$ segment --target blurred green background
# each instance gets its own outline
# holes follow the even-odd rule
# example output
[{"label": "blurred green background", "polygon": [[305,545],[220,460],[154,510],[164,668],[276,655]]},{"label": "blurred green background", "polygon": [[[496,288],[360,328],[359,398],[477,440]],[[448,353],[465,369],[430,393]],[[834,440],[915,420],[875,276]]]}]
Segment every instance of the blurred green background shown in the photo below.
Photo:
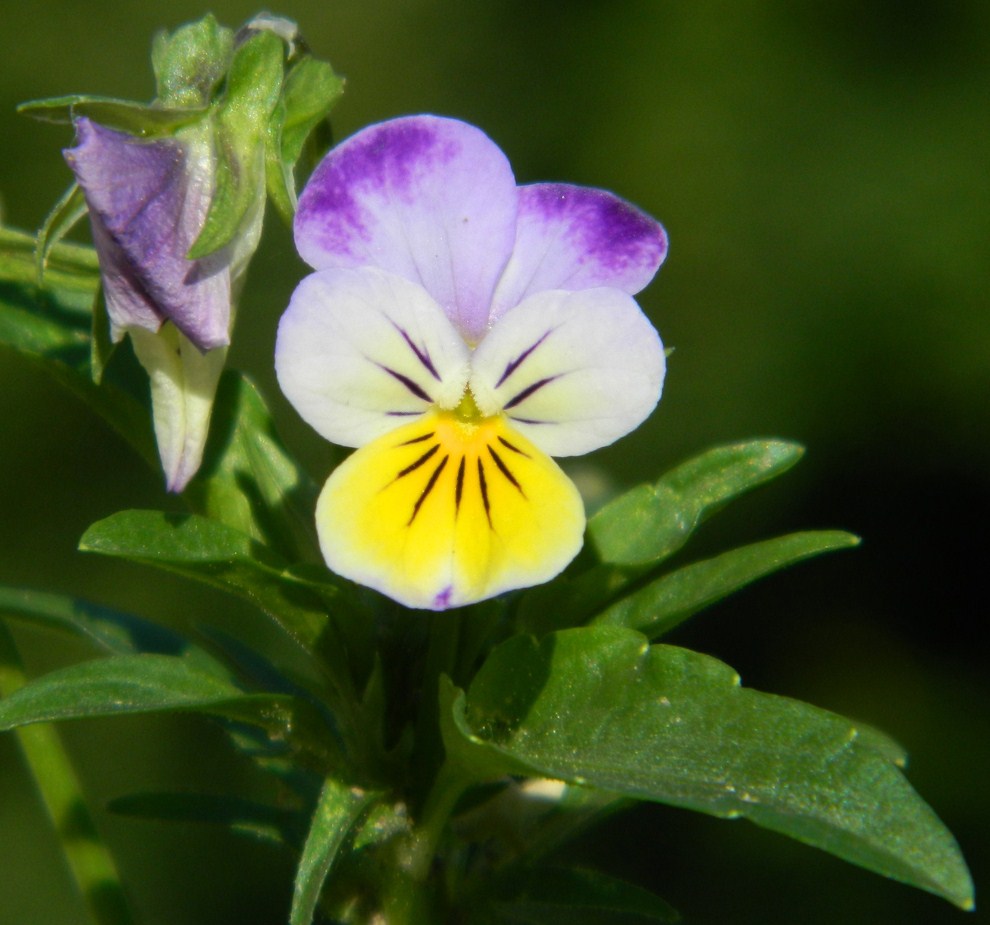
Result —
[{"label": "blurred green background", "polygon": [[[990,507],[990,118],[990,5],[982,1],[791,2],[448,0],[288,0],[274,11],[297,19],[312,47],[349,79],[335,117],[337,137],[396,114],[431,110],[481,125],[506,150],[520,181],[563,180],[610,188],[664,221],[672,242],[668,264],[640,300],[674,352],[661,407],[642,430],[579,464],[576,473],[613,489],[644,479],[715,443],[763,435],[800,439],[809,453],[799,469],[720,516],[691,550],[698,554],[793,529],[843,526],[864,536],[862,549],[799,566],[696,618],[673,639],[728,660],[750,686],[802,698],[878,725],[903,742],[912,754],[910,778],[959,838],[979,885],[988,879],[990,726],[983,586]],[[20,361],[0,365],[0,582],[61,589],[172,622],[256,620],[250,611],[154,572],[76,554],[76,540],[90,522],[121,508],[162,506],[161,485],[81,404]],[[750,826],[651,806],[616,819],[584,840],[576,853],[657,890],[695,923],[941,923],[977,921],[936,900]],[[18,101],[79,91],[146,100],[153,94],[148,53],[152,33],[204,14],[199,2],[50,0],[44,4],[5,4],[0,47],[0,211],[7,224],[34,229],[70,180],[59,150],[72,142],[69,130],[16,116]],[[265,848],[195,827],[153,825],[100,815],[146,925],[285,921],[292,863]],[[134,719],[65,725],[64,734],[96,803],[135,790],[247,787],[246,772],[206,721]],[[11,736],[0,739],[0,923],[14,925],[84,922]],[[244,294],[232,362],[254,375],[278,408],[287,438],[322,478],[332,457],[278,396],[270,366],[275,324],[302,269],[286,232],[272,219]],[[33,673],[92,653],[37,633],[17,633]],[[254,3],[229,0],[211,7],[231,27],[258,11]]]}]

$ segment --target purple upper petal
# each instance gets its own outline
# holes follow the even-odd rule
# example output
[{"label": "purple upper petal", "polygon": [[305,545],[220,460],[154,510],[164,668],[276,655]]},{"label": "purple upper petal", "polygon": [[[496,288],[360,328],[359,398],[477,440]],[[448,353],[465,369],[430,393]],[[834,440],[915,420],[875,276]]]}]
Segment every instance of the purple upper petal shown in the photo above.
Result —
[{"label": "purple upper petal", "polygon": [[165,320],[170,320],[203,351],[229,343],[230,287],[227,258],[223,251],[193,262],[185,256],[201,230],[210,202],[213,184],[212,152],[206,135],[184,142],[177,139],[140,140],[84,119],[76,121],[78,145],[64,154],[76,175],[89,206],[114,336],[133,326],[156,331]]},{"label": "purple upper petal", "polygon": [[479,341],[487,329],[495,286],[509,257],[515,237],[517,193],[510,166],[501,151],[480,130],[459,121],[432,116],[400,118],[366,128],[330,152],[311,177],[300,199],[295,222],[296,245],[302,257],[316,269],[375,266],[420,284],[432,295],[469,342]]},{"label": "purple upper petal", "polygon": [[666,255],[667,241],[663,228],[654,220],[623,200],[606,191],[570,185],[546,183],[520,187],[517,232],[512,256],[497,287],[492,314],[493,321],[533,293],[550,290],[577,290],[601,287],[617,288],[633,296],[650,282]]}]

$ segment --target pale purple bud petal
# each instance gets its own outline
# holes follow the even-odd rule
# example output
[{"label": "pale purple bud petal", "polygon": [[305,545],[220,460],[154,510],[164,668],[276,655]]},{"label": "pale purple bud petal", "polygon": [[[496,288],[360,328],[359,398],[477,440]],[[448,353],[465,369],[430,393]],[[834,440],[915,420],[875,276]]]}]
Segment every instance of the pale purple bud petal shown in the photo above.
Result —
[{"label": "pale purple bud petal", "polygon": [[77,177],[90,210],[96,247],[99,255],[114,339],[133,327],[156,332],[165,321],[170,321],[203,351],[228,344],[231,304],[228,255],[223,251],[195,261],[185,257],[202,228],[210,203],[214,182],[214,159],[207,126],[193,128],[176,137],[146,141],[108,129],[87,119],[76,120],[78,145],[64,154]]}]

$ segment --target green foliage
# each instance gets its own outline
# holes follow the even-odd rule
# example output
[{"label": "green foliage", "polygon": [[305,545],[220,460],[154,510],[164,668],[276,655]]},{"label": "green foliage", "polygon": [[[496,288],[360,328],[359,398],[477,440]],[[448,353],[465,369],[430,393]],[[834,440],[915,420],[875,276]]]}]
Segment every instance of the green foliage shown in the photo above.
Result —
[{"label": "green foliage", "polygon": [[655,484],[639,486],[605,506],[588,523],[589,536],[603,563],[624,566],[643,566],[667,558],[680,548],[697,526],[731,500],[786,471],[800,459],[803,449],[796,444],[780,441],[761,440],[716,448],[688,461],[662,477]]},{"label": "green foliage", "polygon": [[487,912],[490,917],[480,918],[482,922],[503,925],[647,925],[680,921],[680,915],[665,902],[642,888],[592,870],[555,868],[544,868],[529,872],[513,884],[507,896],[493,903]]},{"label": "green foliage", "polygon": [[456,727],[475,774],[484,766],[488,779],[507,773],[541,775],[640,799],[652,800],[728,818],[744,817],[885,875],[934,892],[967,909],[972,903],[972,883],[955,841],[929,807],[913,791],[889,756],[897,748],[872,730],[862,731],[841,717],[797,701],[740,688],[737,674],[711,657],[674,647],[648,645],[640,634],[616,627],[594,627],[558,632],[540,641],[518,636],[498,647],[454,706],[454,723],[447,726],[448,740]]},{"label": "green foliage", "polygon": [[374,801],[374,795],[349,786],[340,780],[329,778],[324,783],[300,859],[294,887],[292,905],[289,920],[290,925],[308,925],[313,919],[324,884],[348,839],[353,837],[356,829]]},{"label": "green foliage", "polygon": [[214,407],[210,438],[198,477],[187,489],[186,497],[196,510],[277,549],[294,559],[312,559],[318,556],[311,512],[315,504],[316,486],[283,446],[268,409],[253,383],[244,376],[228,370],[221,379]]},{"label": "green foliage", "polygon": [[[80,783],[56,729],[49,724],[37,724],[29,727],[16,729],[15,734],[61,845],[68,869],[82,897],[91,922],[95,925],[131,925],[134,921],[112,854],[100,836],[92,813],[87,805]],[[4,624],[0,620],[0,708],[5,702],[2,698],[13,695],[28,683],[17,649]],[[0,588],[0,614],[7,608],[4,593]]]},{"label": "green foliage", "polygon": [[221,826],[239,834],[282,847],[295,847],[298,840],[296,829],[297,815],[285,809],[223,794],[207,794],[183,792],[168,793],[155,792],[130,794],[110,800],[107,809],[112,813],[137,819],[160,821],[189,822]]},{"label": "green foliage", "polygon": [[0,701],[0,731],[38,722],[135,714],[171,712],[197,712],[253,725],[264,731],[271,739],[286,742],[322,761],[329,760],[334,736],[317,710],[301,699],[281,694],[246,694],[227,677],[175,656],[142,654],[119,656],[87,662],[54,671],[34,681]]},{"label": "green foliage", "polygon": [[228,68],[233,46],[233,34],[230,29],[220,26],[210,13],[201,20],[184,25],[171,34],[161,31],[154,37],[151,55],[159,99],[165,106],[182,108],[201,105],[209,101],[216,86]]},{"label": "green foliage", "polygon": [[254,604],[271,617],[295,640],[305,648],[311,648],[325,628],[327,617],[319,600],[285,574],[287,563],[275,553],[247,535],[220,522],[196,515],[170,514],[154,511],[124,511],[92,525],[80,539],[80,549],[160,567],[231,592]]},{"label": "green foliage", "polygon": [[309,167],[315,164],[321,145],[314,134],[321,125],[325,125],[329,112],[343,93],[344,81],[335,74],[330,64],[305,55],[287,72],[280,104],[271,120],[266,153],[266,171],[269,196],[287,224],[291,224],[296,205],[295,183],[293,179],[293,170],[309,147]]},{"label": "green foliage", "polygon": [[26,102],[18,106],[18,112],[49,122],[69,124],[77,117],[85,117],[112,129],[139,137],[149,139],[173,134],[176,130],[200,120],[207,110],[203,108],[187,108],[177,109],[153,108],[140,103],[93,95],[73,95]]},{"label": "green foliage", "polygon": [[712,558],[677,569],[649,582],[616,601],[597,616],[595,622],[622,626],[640,631],[652,639],[656,639],[699,611],[758,579],[810,557],[826,552],[854,547],[859,543],[858,537],[841,531],[814,531],[793,534],[741,547]]},{"label": "green foliage", "polygon": [[269,124],[281,93],[283,73],[282,41],[271,32],[256,32],[236,50],[230,65],[225,94],[214,116],[217,162],[214,194],[204,226],[189,253],[190,260],[203,257],[231,243],[244,227],[253,224],[255,215],[263,206],[265,185],[264,146]]}]

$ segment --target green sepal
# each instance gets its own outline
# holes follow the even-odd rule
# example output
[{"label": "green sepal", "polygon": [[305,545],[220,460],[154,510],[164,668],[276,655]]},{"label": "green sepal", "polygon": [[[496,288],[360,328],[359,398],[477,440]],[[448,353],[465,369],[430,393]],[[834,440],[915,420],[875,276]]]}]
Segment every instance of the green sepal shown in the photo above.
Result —
[{"label": "green sepal", "polygon": [[66,191],[49,213],[37,235],[35,253],[37,272],[37,282],[39,287],[44,285],[44,275],[50,251],[87,213],[85,197],[78,183],[73,183]]},{"label": "green sepal", "polygon": [[213,91],[228,69],[233,49],[233,34],[230,29],[220,26],[212,14],[208,14],[201,20],[183,25],[171,34],[164,31],[155,34],[152,45],[152,66],[156,80],[158,100],[166,106],[184,108],[205,106],[211,99]]},{"label": "green sepal", "polygon": [[966,909],[973,905],[972,881],[955,841],[940,820],[909,785],[893,759],[900,750],[885,736],[827,711],[794,700],[742,688],[733,669],[712,658],[680,648],[648,644],[642,635],[622,628],[601,626],[555,632],[540,641],[518,635],[495,649],[465,694],[446,701],[445,739],[452,744],[447,753],[482,780],[507,773],[548,777],[629,797],[671,804],[726,818],[744,817],[876,872],[935,893]]},{"label": "green sepal", "polygon": [[104,373],[118,346],[112,339],[109,315],[104,309],[102,286],[94,298],[91,332],[90,349],[90,373],[92,381],[99,386],[102,382]]},{"label": "green sepal", "polygon": [[757,580],[805,559],[827,552],[856,547],[860,538],[842,531],[807,531],[788,535],[744,546],[703,561],[682,567],[650,582],[615,602],[595,618],[596,623],[621,626],[641,632],[652,639],[656,639],[699,611]]},{"label": "green sepal", "polygon": [[296,190],[294,169],[312,132],[325,120],[343,92],[344,80],[335,74],[330,64],[305,55],[287,72],[281,100],[270,123],[266,149],[266,172],[268,193],[283,219],[291,226],[296,206]]},{"label": "green sepal", "polygon": [[138,137],[147,139],[175,134],[177,130],[204,117],[208,111],[205,107],[192,107],[179,109],[91,95],[72,95],[61,97],[29,101],[17,106],[17,112],[44,121],[70,125],[76,118],[85,117],[108,128]]},{"label": "green sepal", "polygon": [[638,566],[656,563],[675,553],[702,522],[731,500],[786,471],[800,459],[804,449],[797,444],[776,440],[758,440],[712,449],[682,464],[659,479],[655,484],[638,486],[608,504],[590,519],[588,529],[590,540],[603,562],[615,565]]},{"label": "green sepal", "polygon": [[255,31],[235,52],[230,65],[224,96],[213,119],[216,163],[216,184],[213,198],[203,228],[188,254],[189,259],[199,259],[228,245],[245,227],[260,219],[260,209],[264,203],[265,180],[264,148],[270,120],[278,102],[282,88],[284,49],[283,43],[273,32]]}]

